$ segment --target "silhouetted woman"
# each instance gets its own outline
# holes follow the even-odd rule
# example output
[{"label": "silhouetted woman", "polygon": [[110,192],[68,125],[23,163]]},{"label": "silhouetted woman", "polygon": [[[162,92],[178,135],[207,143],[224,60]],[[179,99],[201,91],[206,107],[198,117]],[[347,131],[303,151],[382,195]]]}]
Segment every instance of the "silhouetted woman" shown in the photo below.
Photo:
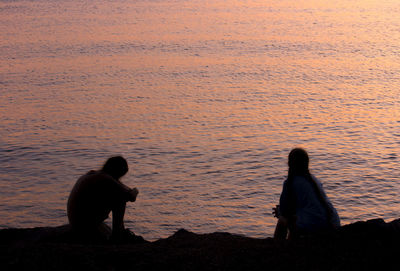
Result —
[{"label": "silhouetted woman", "polygon": [[329,200],[324,191],[320,182],[309,171],[309,158],[307,152],[300,148],[295,148],[290,152],[288,160],[289,170],[287,179],[284,183],[280,199],[280,205],[274,208],[275,217],[279,217],[275,232],[274,238],[279,239],[285,239],[289,230],[289,238],[320,231],[334,229],[340,227],[340,220],[337,212]]}]

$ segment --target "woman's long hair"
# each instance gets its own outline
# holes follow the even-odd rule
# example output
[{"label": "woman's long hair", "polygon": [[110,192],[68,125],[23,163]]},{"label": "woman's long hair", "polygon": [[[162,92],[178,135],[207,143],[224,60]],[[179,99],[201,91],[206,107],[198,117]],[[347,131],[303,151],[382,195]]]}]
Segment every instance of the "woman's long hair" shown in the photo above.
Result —
[{"label": "woman's long hair", "polygon": [[287,183],[288,185],[289,211],[291,215],[295,215],[297,206],[296,205],[296,196],[293,185],[293,181],[295,176],[304,176],[311,185],[318,199],[326,211],[327,215],[328,222],[331,224],[333,214],[323,193],[315,181],[312,177],[309,171],[309,157],[307,153],[304,149],[300,148],[295,148],[290,152],[288,160],[288,164],[289,166]]}]

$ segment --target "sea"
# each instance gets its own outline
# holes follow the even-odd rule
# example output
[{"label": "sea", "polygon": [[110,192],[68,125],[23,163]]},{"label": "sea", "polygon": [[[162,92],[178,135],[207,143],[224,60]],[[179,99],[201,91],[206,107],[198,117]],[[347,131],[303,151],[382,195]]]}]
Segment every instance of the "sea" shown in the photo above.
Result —
[{"label": "sea", "polygon": [[137,201],[126,206],[125,226],[148,240],[165,238],[182,228],[198,233],[227,232],[258,238],[272,237],[276,222],[271,209],[278,203],[283,183],[287,176],[287,156],[292,148],[301,147],[309,151],[311,171],[323,184],[328,196],[338,211],[343,225],[357,221],[379,218],[390,221],[400,217],[400,2],[396,0],[278,0],[0,0],[0,228],[22,228],[56,226],[67,223],[66,204],[71,188],[79,177],[92,169],[99,169],[109,156],[122,155],[128,160],[129,172],[121,181],[139,190]]}]

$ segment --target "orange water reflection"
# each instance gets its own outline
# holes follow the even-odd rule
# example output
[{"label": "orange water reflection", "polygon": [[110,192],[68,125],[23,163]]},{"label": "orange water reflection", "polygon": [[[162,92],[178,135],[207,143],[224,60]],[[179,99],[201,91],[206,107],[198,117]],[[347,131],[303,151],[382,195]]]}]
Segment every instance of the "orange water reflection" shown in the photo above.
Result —
[{"label": "orange water reflection", "polygon": [[[310,151],[314,173],[321,179],[345,222],[385,215],[389,220],[399,209],[397,175],[399,159],[398,111],[400,61],[399,54],[398,8],[395,1],[235,1],[169,1],[163,2],[131,1],[67,2],[42,2],[1,3],[0,20],[0,64],[1,98],[0,105],[2,149],[13,150],[7,166],[0,174],[8,180],[17,180],[19,194],[13,193],[7,182],[0,185],[6,195],[1,201],[16,207],[14,222],[19,224],[35,206],[50,211],[34,215],[48,222],[60,223],[67,194],[78,174],[101,163],[104,157],[115,152],[123,153],[134,166],[126,181],[139,187],[141,199],[129,210],[129,225],[151,238],[166,236],[177,228],[186,227],[196,231],[228,230],[260,237],[272,232],[275,221],[269,211],[277,202],[286,171],[286,155],[293,146],[302,146]],[[53,196],[46,196],[48,191],[59,191]],[[31,151],[14,151],[29,146]]]}]

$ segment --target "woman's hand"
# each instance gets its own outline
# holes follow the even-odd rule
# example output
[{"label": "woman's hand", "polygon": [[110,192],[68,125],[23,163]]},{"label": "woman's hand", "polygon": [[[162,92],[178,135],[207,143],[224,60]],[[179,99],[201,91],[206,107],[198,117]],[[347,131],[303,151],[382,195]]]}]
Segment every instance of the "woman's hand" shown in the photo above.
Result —
[{"label": "woman's hand", "polygon": [[281,216],[280,211],[280,206],[278,205],[275,206],[277,207],[272,208],[273,210],[272,214],[275,215],[273,216],[279,218]]}]

